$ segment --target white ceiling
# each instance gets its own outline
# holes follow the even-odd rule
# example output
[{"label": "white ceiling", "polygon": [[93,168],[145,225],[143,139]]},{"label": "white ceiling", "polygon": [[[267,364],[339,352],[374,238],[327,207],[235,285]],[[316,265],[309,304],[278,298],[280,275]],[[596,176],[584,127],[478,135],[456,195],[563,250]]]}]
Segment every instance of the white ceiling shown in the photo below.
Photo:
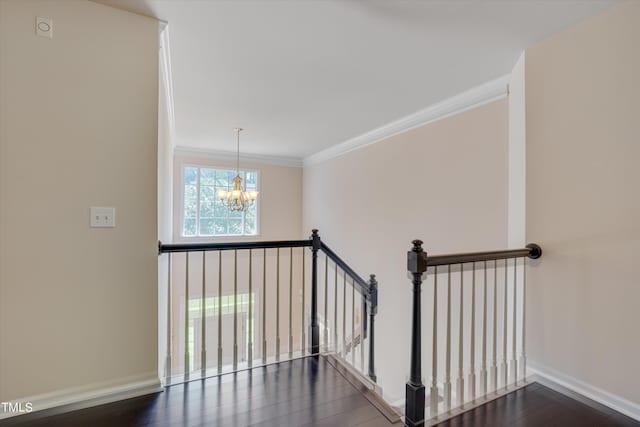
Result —
[{"label": "white ceiling", "polygon": [[221,1],[149,0],[96,0],[103,3],[159,18],[169,22],[177,146],[227,151],[235,150],[233,127],[244,126],[240,149],[246,153],[302,158],[386,124],[473,87],[508,73],[524,48],[548,36],[600,12],[616,2],[610,0],[432,1],[368,0],[336,1],[270,0]]}]

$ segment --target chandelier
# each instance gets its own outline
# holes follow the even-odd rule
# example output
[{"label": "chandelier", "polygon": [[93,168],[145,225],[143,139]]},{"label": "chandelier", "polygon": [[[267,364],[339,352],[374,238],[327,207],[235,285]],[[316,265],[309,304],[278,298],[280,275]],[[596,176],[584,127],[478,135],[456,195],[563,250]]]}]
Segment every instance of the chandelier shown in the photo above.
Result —
[{"label": "chandelier", "polygon": [[217,194],[219,200],[227,204],[229,210],[234,211],[244,211],[253,206],[258,195],[258,191],[243,191],[241,184],[242,180],[239,173],[239,161],[240,155],[239,146],[240,132],[244,129],[240,128],[235,128],[237,139],[237,169],[236,167],[237,174],[234,180],[233,190],[229,191],[219,190]]}]

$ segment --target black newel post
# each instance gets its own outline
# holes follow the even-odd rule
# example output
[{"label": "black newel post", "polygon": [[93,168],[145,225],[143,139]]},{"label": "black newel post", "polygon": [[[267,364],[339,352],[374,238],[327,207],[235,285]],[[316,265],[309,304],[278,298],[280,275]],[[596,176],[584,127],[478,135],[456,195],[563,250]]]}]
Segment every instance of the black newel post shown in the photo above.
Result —
[{"label": "black newel post", "polygon": [[320,344],[318,316],[318,275],[317,260],[318,252],[321,247],[321,240],[317,229],[313,229],[311,237],[312,245],[312,276],[311,287],[312,285],[311,294],[311,322],[309,327],[310,329],[309,334],[311,342],[311,354],[319,354],[320,350]]},{"label": "black newel post", "polygon": [[411,426],[416,426],[424,423],[425,403],[425,387],[422,382],[421,373],[421,302],[420,298],[422,281],[422,276],[427,268],[427,255],[422,248],[422,241],[418,240],[414,240],[412,250],[408,252],[408,271],[412,274],[413,292],[412,326],[411,347],[411,355],[410,378],[406,385],[405,418],[406,425]]},{"label": "black newel post", "polygon": [[369,282],[369,289],[368,304],[370,324],[369,337],[369,364],[368,375],[372,381],[376,382],[377,378],[375,372],[375,345],[374,340],[375,336],[374,331],[375,330],[374,325],[375,315],[377,314],[378,296],[378,283],[373,274],[371,274]]}]

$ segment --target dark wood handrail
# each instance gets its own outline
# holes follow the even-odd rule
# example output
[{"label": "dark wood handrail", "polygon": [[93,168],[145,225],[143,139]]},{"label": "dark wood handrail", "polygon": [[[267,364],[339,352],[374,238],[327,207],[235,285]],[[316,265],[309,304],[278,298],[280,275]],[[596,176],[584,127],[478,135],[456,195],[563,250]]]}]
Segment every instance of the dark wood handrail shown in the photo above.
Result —
[{"label": "dark wood handrail", "polygon": [[540,246],[536,244],[529,244],[524,248],[520,249],[493,251],[477,252],[454,254],[446,254],[433,256],[429,255],[426,257],[427,267],[444,265],[461,264],[473,262],[478,262],[494,260],[508,259],[526,257],[533,259],[539,258],[542,254],[542,250]]},{"label": "dark wood handrail", "polygon": [[192,243],[164,244],[159,241],[159,254],[165,253],[180,252],[226,250],[259,249],[279,248],[302,247],[312,247],[312,240],[286,240],[284,241],[272,241],[250,242],[235,242],[213,243]]},{"label": "dark wood handrail", "polygon": [[363,293],[367,294],[370,288],[369,283],[359,276],[352,268],[347,265],[345,261],[341,259],[338,255],[323,242],[321,244],[321,248],[330,259],[353,279],[355,283],[359,285]]}]

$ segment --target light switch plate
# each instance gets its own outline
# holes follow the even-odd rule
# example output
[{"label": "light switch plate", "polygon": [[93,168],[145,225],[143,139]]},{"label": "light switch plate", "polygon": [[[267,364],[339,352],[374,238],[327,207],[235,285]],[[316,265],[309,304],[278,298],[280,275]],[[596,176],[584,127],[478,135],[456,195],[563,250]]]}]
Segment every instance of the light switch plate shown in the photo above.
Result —
[{"label": "light switch plate", "polygon": [[90,223],[91,227],[104,228],[111,228],[115,227],[115,207],[91,207],[91,214]]}]

